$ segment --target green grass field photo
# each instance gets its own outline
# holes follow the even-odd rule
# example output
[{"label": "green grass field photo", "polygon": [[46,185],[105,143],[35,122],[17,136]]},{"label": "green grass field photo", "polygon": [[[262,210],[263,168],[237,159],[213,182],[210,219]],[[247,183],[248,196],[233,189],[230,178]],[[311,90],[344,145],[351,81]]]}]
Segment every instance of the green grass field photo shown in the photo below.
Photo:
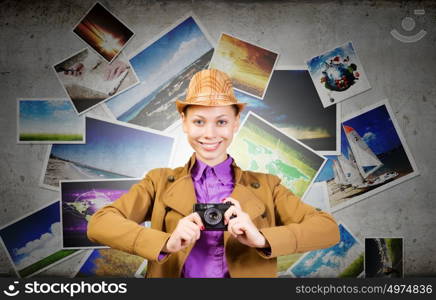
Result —
[{"label": "green grass field photo", "polygon": [[66,257],[71,255],[80,250],[60,250],[44,258],[33,264],[18,271],[19,275],[23,278],[35,273],[40,270]]},{"label": "green grass field photo", "polygon": [[20,141],[69,141],[67,142],[74,141],[83,141],[83,135],[79,134],[61,134],[39,133],[20,133]]}]

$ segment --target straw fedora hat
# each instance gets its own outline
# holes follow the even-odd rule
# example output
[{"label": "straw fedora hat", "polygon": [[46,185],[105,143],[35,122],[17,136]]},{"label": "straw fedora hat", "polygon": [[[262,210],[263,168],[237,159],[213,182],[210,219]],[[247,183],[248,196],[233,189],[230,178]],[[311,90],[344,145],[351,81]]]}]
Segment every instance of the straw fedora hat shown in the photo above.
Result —
[{"label": "straw fedora hat", "polygon": [[189,84],[185,101],[176,99],[177,112],[182,113],[185,107],[189,105],[214,106],[223,106],[234,105],[238,106],[240,112],[243,110],[246,104],[238,101],[234,95],[231,79],[229,78],[227,74],[216,69],[207,69],[198,72],[193,76]]}]

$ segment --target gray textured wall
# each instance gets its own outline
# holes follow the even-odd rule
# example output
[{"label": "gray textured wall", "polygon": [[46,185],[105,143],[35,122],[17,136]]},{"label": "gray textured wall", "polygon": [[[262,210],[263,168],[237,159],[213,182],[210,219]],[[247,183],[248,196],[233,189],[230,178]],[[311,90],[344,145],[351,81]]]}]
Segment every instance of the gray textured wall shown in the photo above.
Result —
[{"label": "gray textured wall", "polygon": [[[401,1],[308,1],[304,3],[293,1],[144,1],[136,0],[112,1],[100,1],[132,29],[137,34],[124,50],[128,55],[188,12],[192,10],[216,41],[222,31],[277,51],[281,54],[278,65],[301,65],[308,58],[350,40],[354,43],[373,89],[342,103],[342,116],[388,97],[407,142],[419,168],[420,176],[335,213],[337,219],[343,221],[358,238],[384,236],[404,236],[405,250],[405,276],[436,275],[435,237],[436,219],[435,151],[436,114],[436,5],[434,1],[407,2]],[[94,2],[90,1],[32,1],[0,1],[0,129],[0,227],[58,198],[57,193],[39,188],[38,182],[48,145],[16,145],[16,97],[66,97],[50,66],[86,47],[71,31],[73,27]],[[421,28],[427,30],[427,36],[415,43],[403,43],[391,37],[390,32],[394,27],[401,31],[401,20],[410,15],[417,21],[415,33]],[[80,256],[40,274],[67,276]],[[0,249],[0,274],[12,274],[11,266],[3,249]],[[414,16],[412,11],[417,8],[425,8],[425,16]]]}]

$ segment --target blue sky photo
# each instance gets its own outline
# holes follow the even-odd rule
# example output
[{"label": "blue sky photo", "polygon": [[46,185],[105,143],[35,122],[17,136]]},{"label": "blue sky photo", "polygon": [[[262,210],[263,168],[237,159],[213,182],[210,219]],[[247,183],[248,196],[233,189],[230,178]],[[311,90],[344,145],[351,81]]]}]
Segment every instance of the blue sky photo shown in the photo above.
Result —
[{"label": "blue sky photo", "polygon": [[84,134],[84,117],[78,116],[69,100],[19,100],[19,115],[20,133],[39,133],[62,134]]},{"label": "blue sky photo", "polygon": [[154,168],[168,166],[169,160],[174,142],[174,138],[138,129],[91,118],[86,118],[86,128],[87,144],[61,144],[53,145],[51,153],[57,157],[66,160],[74,162],[87,166],[132,177],[142,177],[144,173]]},{"label": "blue sky photo", "polygon": [[316,176],[315,182],[319,182],[326,181],[333,178],[334,177],[333,168],[333,163],[332,159],[337,159],[337,156],[332,156],[328,155],[330,156],[324,156],[328,159],[327,160],[320,172],[319,172],[317,178]]},{"label": "blue sky photo", "polygon": [[59,201],[58,201],[36,212],[0,230],[0,234],[4,242],[11,257],[18,269],[21,269],[61,249],[60,238],[60,212]]},{"label": "blue sky photo", "polygon": [[341,265],[340,261],[346,258],[349,250],[358,243],[357,241],[345,227],[341,224],[339,225],[340,235],[340,242],[334,246],[329,248],[319,250],[311,251],[298,262],[291,268],[292,273],[298,277],[308,277],[312,273],[316,273],[322,268],[329,268],[338,269]]},{"label": "blue sky photo", "polygon": [[147,96],[176,75],[204,54],[213,48],[211,44],[201,30],[193,18],[189,17],[181,23],[140,52],[130,59],[130,61],[141,83],[128,91],[117,96],[105,103],[117,118],[119,116]]},{"label": "blue sky photo", "polygon": [[[399,137],[385,105],[383,105],[342,123],[355,129],[376,155],[384,153],[402,145],[401,141]],[[343,129],[342,130],[342,153],[348,157],[348,152],[347,148],[348,144]]]}]

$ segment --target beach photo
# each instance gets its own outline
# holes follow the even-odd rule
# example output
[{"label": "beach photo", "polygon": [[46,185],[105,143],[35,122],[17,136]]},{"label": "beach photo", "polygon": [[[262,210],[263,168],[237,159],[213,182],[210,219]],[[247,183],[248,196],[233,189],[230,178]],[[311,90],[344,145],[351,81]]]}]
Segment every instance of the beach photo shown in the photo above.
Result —
[{"label": "beach photo", "polygon": [[109,248],[107,249],[101,249],[89,250],[89,254],[87,254],[79,265],[78,269],[73,277],[78,278],[93,277],[131,278],[138,277],[137,274],[143,271],[144,258],[115,249]]},{"label": "beach photo", "polygon": [[302,278],[333,278],[354,277],[358,277],[363,270],[363,258],[364,250],[362,245],[354,236],[344,224],[340,223],[339,225],[340,237],[340,242],[337,244],[329,248],[311,251],[306,253],[285,272],[282,275],[284,276],[288,274],[293,277]]},{"label": "beach photo", "polygon": [[4,246],[9,258],[18,277],[23,278],[33,276],[54,265],[69,258],[73,255],[78,254],[79,250],[62,250],[61,242],[60,203],[58,200],[44,207],[24,216],[0,229],[0,239]]},{"label": "beach photo", "polygon": [[73,32],[87,44],[91,47],[108,62],[112,62],[131,39],[134,35],[133,31],[132,31],[100,3],[98,1],[85,15],[74,28]]},{"label": "beach photo", "polygon": [[235,91],[235,95],[239,101],[247,103],[245,110],[241,114],[242,120],[249,111],[254,112],[278,128],[287,135],[296,139],[308,146],[322,155],[330,155],[339,154],[340,150],[340,123],[341,115],[340,104],[334,105],[324,108],[321,102],[308,72],[304,67],[292,66],[284,67],[280,66],[274,70],[267,90],[265,95],[263,101],[243,93]]},{"label": "beach photo", "polygon": [[87,236],[87,228],[88,222],[93,214],[102,207],[110,204],[128,192],[131,187],[140,181],[140,177],[136,179],[94,180],[88,180],[60,181],[61,199],[61,209],[62,245],[63,249],[82,249],[102,247],[107,248],[104,246],[90,241]]},{"label": "beach photo", "polygon": [[329,106],[347,99],[370,89],[371,87],[369,83],[365,72],[353,45],[352,42],[348,42],[343,45],[307,60],[306,63],[314,84],[324,107]]},{"label": "beach photo", "polygon": [[235,160],[242,169],[276,175],[282,180],[282,184],[289,189],[297,196],[303,199],[305,194],[325,161],[325,158],[315,152],[311,149],[300,142],[286,135],[278,129],[252,112],[249,112],[242,123],[229,148],[229,153]]},{"label": "beach photo", "polygon": [[416,164],[398,125],[387,100],[383,100],[352,115],[344,118],[342,124],[341,155],[329,157],[327,162],[315,181],[326,181],[328,189],[330,206],[330,211],[334,212],[391,187],[419,175]]},{"label": "beach photo", "polygon": [[146,44],[137,53],[130,57],[130,62],[139,77],[140,84],[129,90],[111,99],[105,103],[108,109],[117,120],[134,124],[141,126],[158,130],[165,130],[180,118],[175,105],[176,99],[184,99],[190,80],[195,73],[208,68],[214,50],[212,42],[195,16],[188,16],[179,21],[157,37],[151,42]]},{"label": "beach photo", "polygon": [[138,77],[123,54],[110,64],[88,49],[84,49],[57,64],[53,66],[55,72],[58,79],[72,103],[77,113],[81,114],[89,110],[119,93],[132,87],[139,83]]},{"label": "beach photo", "polygon": [[84,116],[78,116],[73,108],[71,103],[68,99],[56,98],[42,98],[38,99],[18,99],[17,106],[17,143],[21,143],[26,144],[30,143],[35,144],[52,144],[61,143],[82,144],[86,142],[85,131],[85,120]]},{"label": "beach photo", "polygon": [[96,179],[133,178],[140,178],[151,169],[168,166],[173,150],[174,138],[163,133],[121,122],[103,120],[95,118],[86,117],[86,129],[87,143],[78,145],[55,144],[49,148],[43,167],[40,182],[41,187],[57,191],[59,190],[59,180]]},{"label": "beach photo", "polygon": [[275,66],[278,60],[279,54],[267,49],[237,38],[222,32],[210,64],[210,68],[220,70],[228,74],[232,80],[233,86],[236,89],[260,99],[263,99],[265,93]]},{"label": "beach photo", "polygon": [[365,273],[365,278],[371,278],[375,277],[380,278],[403,278],[403,272],[404,250],[403,238],[394,238],[365,238],[365,255],[364,259]]}]

